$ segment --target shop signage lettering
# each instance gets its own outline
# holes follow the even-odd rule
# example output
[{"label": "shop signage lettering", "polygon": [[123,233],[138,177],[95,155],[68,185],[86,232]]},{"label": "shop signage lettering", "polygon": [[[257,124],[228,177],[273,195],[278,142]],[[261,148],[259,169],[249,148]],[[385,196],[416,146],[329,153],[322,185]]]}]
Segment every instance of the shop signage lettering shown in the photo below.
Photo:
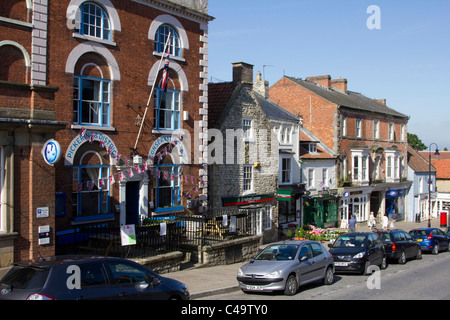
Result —
[{"label": "shop signage lettering", "polygon": [[222,198],[223,206],[235,206],[259,203],[261,202],[265,202],[274,200],[274,196],[272,195],[257,195],[253,196],[236,197],[226,198]]},{"label": "shop signage lettering", "polygon": [[178,138],[172,135],[164,135],[159,138],[154,142],[149,151],[148,158],[149,159],[151,159],[155,157],[160,147],[165,144],[174,143],[178,149],[181,156],[181,162],[185,164],[189,164],[187,153],[183,144]]},{"label": "shop signage lettering", "polygon": [[[72,141],[68,147],[66,151],[65,158],[65,166],[72,166],[73,164],[74,158],[79,147],[88,141],[89,138],[86,136],[77,135]],[[114,143],[110,137],[100,132],[91,131],[93,132],[89,132],[93,135],[93,141],[103,142],[105,144],[105,148],[107,149],[111,148],[111,155],[110,155],[114,162],[116,161],[116,157],[118,153],[118,151]]]}]

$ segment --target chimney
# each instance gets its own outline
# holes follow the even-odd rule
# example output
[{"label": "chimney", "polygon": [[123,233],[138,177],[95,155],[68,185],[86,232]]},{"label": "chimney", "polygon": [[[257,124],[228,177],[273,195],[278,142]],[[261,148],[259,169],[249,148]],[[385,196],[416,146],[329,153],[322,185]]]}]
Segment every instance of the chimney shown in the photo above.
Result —
[{"label": "chimney", "polygon": [[233,83],[243,83],[241,82],[253,83],[253,65],[242,62],[235,62],[237,63],[232,63],[233,67]]},{"label": "chimney", "polygon": [[347,93],[347,79],[344,79],[341,78],[337,79],[331,80],[331,88],[332,88],[339,91],[344,92],[342,93]]},{"label": "chimney", "polygon": [[313,82],[323,86],[324,87],[329,89],[331,86],[331,76],[329,75],[324,75],[322,76],[318,76],[308,77],[307,76],[306,81],[311,82]]},{"label": "chimney", "polygon": [[258,93],[262,95],[263,97],[267,99],[269,91],[268,90],[269,85],[268,81],[264,81],[262,80],[262,76],[260,72],[258,72],[257,75],[257,79],[254,83],[253,86],[253,90]]},{"label": "chimney", "polygon": [[374,99],[376,102],[384,106],[386,106],[386,99]]}]

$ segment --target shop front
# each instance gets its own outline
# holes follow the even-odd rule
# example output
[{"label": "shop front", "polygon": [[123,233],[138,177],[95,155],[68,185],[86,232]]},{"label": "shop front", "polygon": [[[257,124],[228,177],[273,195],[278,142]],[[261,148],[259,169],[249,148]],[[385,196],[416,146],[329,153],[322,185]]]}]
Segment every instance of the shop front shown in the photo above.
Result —
[{"label": "shop front", "polygon": [[304,217],[303,224],[311,224],[315,226],[320,228],[324,228],[335,227],[338,221],[338,195],[337,190],[323,191],[320,195],[313,195],[308,198],[304,198]]},{"label": "shop front", "polygon": [[274,194],[266,194],[262,195],[254,195],[235,197],[226,197],[222,198],[222,207],[229,208],[236,207],[240,212],[247,213],[252,232],[256,235],[263,235],[263,241],[266,242],[276,240],[277,234],[277,225],[274,221],[276,216],[277,210]]},{"label": "shop front", "polygon": [[[405,220],[406,207],[405,209],[405,201],[406,189],[394,189],[392,190],[386,191],[385,198],[386,196],[386,206],[385,211],[389,216],[390,219],[393,218],[397,221]],[[396,214],[394,218],[394,213]]]}]

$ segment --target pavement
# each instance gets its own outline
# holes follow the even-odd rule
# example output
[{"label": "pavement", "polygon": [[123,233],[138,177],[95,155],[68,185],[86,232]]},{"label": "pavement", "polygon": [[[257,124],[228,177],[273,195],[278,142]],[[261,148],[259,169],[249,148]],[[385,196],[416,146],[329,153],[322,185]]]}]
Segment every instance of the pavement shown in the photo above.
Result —
[{"label": "pavement", "polygon": [[[186,284],[191,295],[191,300],[207,297],[239,290],[238,283],[236,279],[238,270],[246,261],[238,263],[218,266],[206,267],[195,267],[171,273],[162,274],[163,276],[177,280]],[[428,221],[423,221],[419,223],[403,221],[397,221],[394,226],[397,229],[401,229],[408,232],[414,228],[423,227],[428,227]],[[364,232],[370,231],[366,222],[358,224],[357,231]],[[431,226],[440,228],[440,219],[431,219]],[[381,224],[379,223],[376,225],[381,229]],[[324,247],[328,248],[328,244],[324,243]],[[269,244],[265,244],[260,247],[263,248]]]}]

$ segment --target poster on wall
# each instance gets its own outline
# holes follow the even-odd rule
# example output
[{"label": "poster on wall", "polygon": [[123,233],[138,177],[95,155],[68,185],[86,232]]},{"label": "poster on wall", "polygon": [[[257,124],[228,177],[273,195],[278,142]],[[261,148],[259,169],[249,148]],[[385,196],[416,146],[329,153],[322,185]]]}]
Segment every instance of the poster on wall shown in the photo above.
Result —
[{"label": "poster on wall", "polygon": [[121,226],[121,245],[123,246],[136,245],[135,225],[133,224],[131,225],[125,225]]}]

